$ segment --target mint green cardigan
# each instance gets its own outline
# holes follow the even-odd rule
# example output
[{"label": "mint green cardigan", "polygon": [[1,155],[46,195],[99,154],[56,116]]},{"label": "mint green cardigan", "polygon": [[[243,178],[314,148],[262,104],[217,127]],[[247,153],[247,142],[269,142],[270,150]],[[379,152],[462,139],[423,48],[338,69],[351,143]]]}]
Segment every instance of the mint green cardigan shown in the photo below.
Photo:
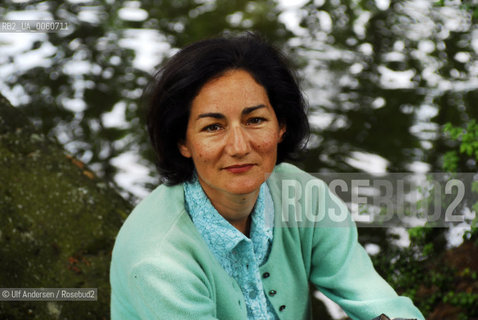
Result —
[{"label": "mint green cardigan", "polygon": [[[125,222],[118,234],[113,252],[110,273],[111,289],[111,319],[202,319],[248,319],[243,295],[236,281],[226,273],[211,252],[195,227],[184,207],[183,185],[159,186],[137,206]],[[312,176],[289,164],[282,164],[277,166],[267,181],[275,206],[276,223],[271,251],[267,261],[260,267],[264,289],[280,319],[310,319],[310,309],[309,282],[315,284],[318,289],[341,306],[352,319],[369,320],[385,312],[391,319],[395,317],[425,319],[409,298],[397,296],[394,290],[376,273],[367,254],[357,241],[357,229],[349,217],[345,226],[333,226],[325,221],[297,226],[293,222],[303,218],[289,206],[290,212],[282,213],[282,180],[293,179],[303,182],[310,180]],[[338,204],[341,210],[346,210],[344,204],[328,191],[327,186],[321,182],[319,187],[326,193],[326,197],[312,199],[312,207],[306,207],[317,213]],[[279,223],[288,219],[289,225]]]}]

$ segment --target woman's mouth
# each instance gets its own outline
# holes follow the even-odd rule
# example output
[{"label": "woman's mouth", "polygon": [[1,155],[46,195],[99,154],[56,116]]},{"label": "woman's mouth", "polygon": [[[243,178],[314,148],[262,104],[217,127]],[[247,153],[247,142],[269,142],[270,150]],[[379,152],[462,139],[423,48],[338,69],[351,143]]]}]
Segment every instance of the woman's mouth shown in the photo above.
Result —
[{"label": "woman's mouth", "polygon": [[243,173],[248,171],[255,165],[251,164],[243,164],[241,165],[234,165],[226,167],[224,169],[232,173]]}]

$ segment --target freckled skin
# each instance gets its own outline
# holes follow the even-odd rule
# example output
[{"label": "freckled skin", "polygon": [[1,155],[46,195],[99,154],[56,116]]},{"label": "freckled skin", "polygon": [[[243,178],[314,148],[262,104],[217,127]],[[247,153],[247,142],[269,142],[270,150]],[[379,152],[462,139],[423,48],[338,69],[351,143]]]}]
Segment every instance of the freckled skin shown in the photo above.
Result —
[{"label": "freckled skin", "polygon": [[216,209],[232,224],[244,232],[247,224],[248,218],[257,198],[260,186],[267,178],[275,166],[277,155],[277,147],[286,129],[284,125],[280,125],[270,103],[265,89],[253,79],[249,73],[243,70],[230,70],[220,77],[207,82],[193,100],[186,133],[186,140],[178,145],[181,154],[193,160],[198,176],[200,184]]}]

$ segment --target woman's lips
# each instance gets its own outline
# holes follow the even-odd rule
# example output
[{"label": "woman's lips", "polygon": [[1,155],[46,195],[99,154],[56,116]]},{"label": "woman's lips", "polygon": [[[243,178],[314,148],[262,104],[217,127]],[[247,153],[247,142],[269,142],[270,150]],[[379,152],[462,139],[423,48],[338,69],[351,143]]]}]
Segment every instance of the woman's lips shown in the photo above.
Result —
[{"label": "woman's lips", "polygon": [[252,168],[253,166],[253,164],[246,164],[242,165],[235,165],[223,168],[226,170],[232,173],[242,173],[246,172]]}]

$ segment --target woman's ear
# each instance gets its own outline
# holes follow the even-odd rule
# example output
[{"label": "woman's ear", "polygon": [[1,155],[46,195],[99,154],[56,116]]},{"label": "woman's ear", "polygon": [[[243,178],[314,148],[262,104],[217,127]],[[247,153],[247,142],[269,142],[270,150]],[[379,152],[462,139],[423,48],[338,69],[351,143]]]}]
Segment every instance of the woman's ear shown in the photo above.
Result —
[{"label": "woman's ear", "polygon": [[286,133],[286,124],[284,123],[282,124],[280,124],[279,131],[279,143],[282,142]]},{"label": "woman's ear", "polygon": [[192,156],[190,151],[185,142],[186,141],[180,141],[178,144],[178,148],[181,155],[187,158],[191,158]]}]

